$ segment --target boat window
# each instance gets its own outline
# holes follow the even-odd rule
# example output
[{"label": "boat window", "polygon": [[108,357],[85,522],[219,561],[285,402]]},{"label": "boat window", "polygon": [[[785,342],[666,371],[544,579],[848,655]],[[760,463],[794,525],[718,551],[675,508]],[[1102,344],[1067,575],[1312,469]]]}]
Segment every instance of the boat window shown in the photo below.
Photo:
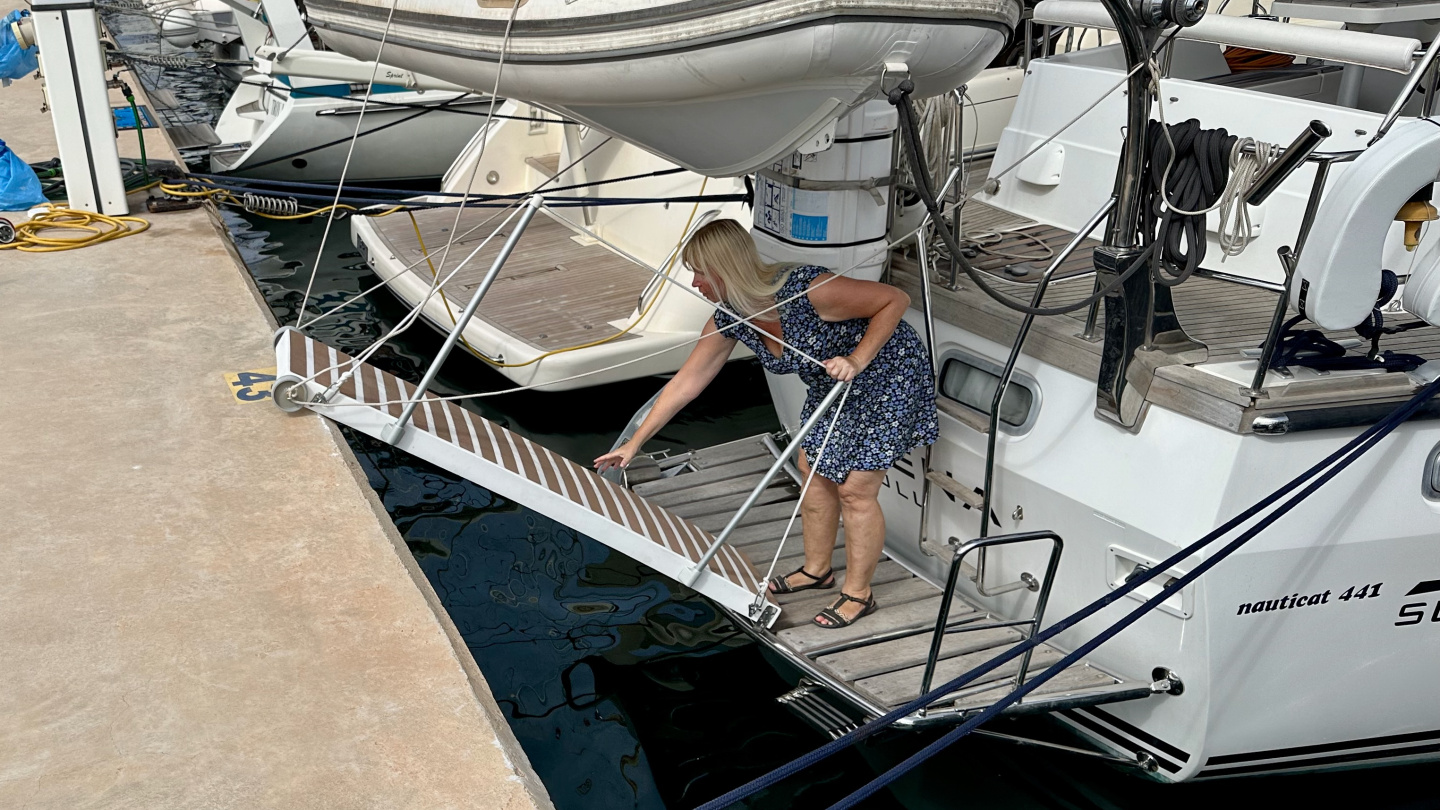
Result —
[{"label": "boat window", "polygon": [[[988,417],[999,380],[1000,369],[986,368],[967,358],[953,356],[945,360],[941,375],[940,393],[947,398],[955,401]],[[1036,398],[1034,390],[1019,379],[1012,377],[1011,383],[1007,389],[1000,408],[1000,421],[1011,428],[1020,429],[1026,428],[1031,420]]]}]

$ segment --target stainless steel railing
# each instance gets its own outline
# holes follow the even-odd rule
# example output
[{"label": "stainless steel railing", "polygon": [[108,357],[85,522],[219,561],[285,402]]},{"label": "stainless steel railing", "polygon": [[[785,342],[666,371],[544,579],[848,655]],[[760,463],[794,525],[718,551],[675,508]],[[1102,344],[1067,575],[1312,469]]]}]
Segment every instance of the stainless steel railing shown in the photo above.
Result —
[{"label": "stainless steel railing", "polygon": [[[1028,638],[1039,632],[1063,550],[1063,539],[1056,533],[1046,530],[989,537],[981,537],[962,544],[954,537],[950,542],[955,548],[942,598],[922,679],[920,694],[929,693],[946,636],[957,633],[1000,628],[1029,626]],[[1017,544],[1048,539],[1053,544],[1043,580],[1039,583],[1035,609],[1029,619],[953,625],[949,622],[949,613],[957,586],[963,560],[968,554],[996,546]],[[1028,649],[1020,659],[1015,684],[1017,688],[1024,683],[1032,651]]]}]

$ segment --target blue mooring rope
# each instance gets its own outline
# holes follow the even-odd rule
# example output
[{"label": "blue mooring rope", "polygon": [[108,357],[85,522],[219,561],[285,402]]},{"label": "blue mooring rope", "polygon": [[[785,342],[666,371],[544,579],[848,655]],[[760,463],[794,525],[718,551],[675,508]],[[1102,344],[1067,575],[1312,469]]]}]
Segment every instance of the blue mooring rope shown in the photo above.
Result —
[{"label": "blue mooring rope", "polygon": [[1294,491],[1319,473],[1319,478],[1210,557],[1110,627],[996,703],[839,802],[829,810],[848,810],[990,719],[1104,643],[1204,573],[1298,505],[1409,418],[1440,390],[1439,378],[1422,388],[1413,398],[1312,467],[1226,523],[1120,587],[1000,655],[871,722],[783,766],[700,806],[697,810],[722,810],[892,725],[896,721],[993,670],[1098,612],[1176,565]]}]

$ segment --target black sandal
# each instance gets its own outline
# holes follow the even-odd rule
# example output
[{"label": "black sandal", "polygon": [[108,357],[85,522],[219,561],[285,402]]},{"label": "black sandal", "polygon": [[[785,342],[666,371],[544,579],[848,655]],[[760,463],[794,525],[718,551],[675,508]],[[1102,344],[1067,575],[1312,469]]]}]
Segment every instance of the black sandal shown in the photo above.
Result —
[{"label": "black sandal", "polygon": [[[829,589],[836,585],[833,575],[833,568],[818,576],[812,575],[805,571],[803,565],[786,575],[780,575],[773,577],[769,580],[769,592],[773,594],[785,594],[814,589]],[[788,579],[798,573],[812,580],[811,584],[792,586]]]},{"label": "black sandal", "polygon": [[[812,623],[825,629],[839,629],[850,625],[878,609],[878,605],[873,592],[865,599],[860,599],[841,592],[838,598],[829,606],[823,609],[812,619]],[[858,603],[865,607],[853,618],[848,619],[837,611],[847,601]],[[830,623],[821,623],[820,618],[828,619]]]}]

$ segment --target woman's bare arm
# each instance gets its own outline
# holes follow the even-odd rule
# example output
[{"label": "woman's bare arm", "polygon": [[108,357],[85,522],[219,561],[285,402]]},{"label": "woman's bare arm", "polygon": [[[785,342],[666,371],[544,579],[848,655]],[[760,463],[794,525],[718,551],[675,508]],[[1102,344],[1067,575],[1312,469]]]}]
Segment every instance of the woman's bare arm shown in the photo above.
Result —
[{"label": "woman's bare arm", "polygon": [[594,464],[601,471],[617,467],[625,468],[647,441],[655,435],[673,417],[703,391],[719,372],[733,351],[736,339],[719,332],[712,317],[702,329],[702,336],[683,365],[665,387],[633,437],[619,448],[595,459]]},{"label": "woman's bare arm", "polygon": [[871,363],[895,331],[910,303],[910,297],[898,288],[882,283],[853,279],[826,273],[818,276],[811,284],[808,296],[819,317],[829,323],[861,318],[870,319],[864,335],[854,351],[847,357],[826,359],[825,364],[829,376],[843,381],[853,379]]}]

